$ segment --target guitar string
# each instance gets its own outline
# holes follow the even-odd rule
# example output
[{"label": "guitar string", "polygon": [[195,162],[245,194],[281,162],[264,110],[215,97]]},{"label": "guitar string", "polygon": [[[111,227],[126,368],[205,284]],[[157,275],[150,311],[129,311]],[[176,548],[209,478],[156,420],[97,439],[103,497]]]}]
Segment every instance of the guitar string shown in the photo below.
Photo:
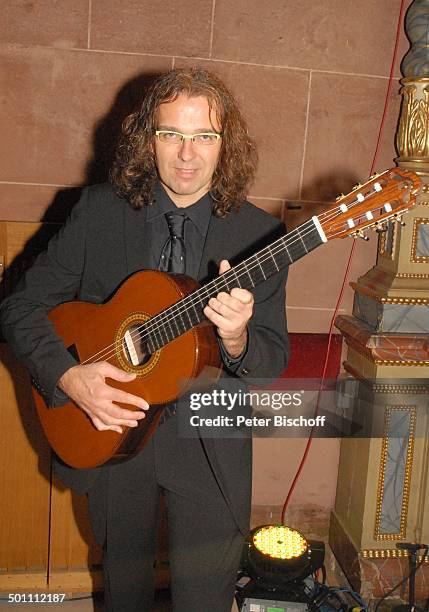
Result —
[{"label": "guitar string", "polygon": [[[131,332],[130,333],[130,339],[137,338],[145,336],[139,336],[140,329],[144,328],[145,333],[149,334],[153,331],[160,333],[162,343],[163,341],[161,327],[163,328],[168,342],[170,341],[166,327],[167,322],[170,326],[172,332],[171,322],[176,323],[177,315],[181,315],[189,312],[190,308],[182,308],[185,306],[189,306],[195,309],[196,304],[201,306],[201,300],[195,295],[205,293],[206,298],[211,284],[221,283],[229,289],[228,282],[225,278],[218,277],[192,293],[188,296],[169,306],[161,312],[153,316],[146,322]],[[262,259],[258,258],[256,265],[250,268],[246,264],[248,261],[256,256],[254,255],[239,264],[229,271],[224,276],[232,277],[233,273],[238,281],[237,274],[240,274],[240,279],[243,275],[239,267],[245,267],[244,274],[248,274],[248,272],[255,268],[260,267],[260,264],[268,260],[274,259],[274,255],[279,253],[272,250],[275,245],[279,242],[284,241],[287,235],[285,235],[277,241],[266,247],[260,251],[261,255],[268,250],[268,258]],[[336,209],[334,208],[320,214],[320,218],[325,217],[333,217],[337,215]],[[288,246],[290,247],[310,233],[309,232],[300,234],[298,231],[299,236],[297,240],[286,245],[286,251]],[[104,352],[109,350],[111,347],[106,347],[92,356],[87,361],[96,357]],[[349,205],[348,210],[357,204],[359,200],[353,200]],[[366,194],[365,200],[374,196],[376,192],[370,192]],[[312,218],[296,229],[304,228],[307,224],[311,224]],[[123,337],[111,345],[113,347],[123,341]],[[279,271],[275,261],[274,263],[276,270],[272,267],[272,272]],[[196,325],[188,316],[192,326]],[[332,234],[331,237],[341,234],[341,231],[336,234]],[[284,251],[285,245],[281,245],[281,251]],[[376,178],[382,179],[384,173]],[[311,229],[314,231],[314,224]],[[177,324],[175,328],[179,329]],[[196,298],[195,302],[192,298]],[[150,323],[149,327],[146,323]],[[290,238],[294,237],[291,234]],[[390,172],[389,169],[386,173]]]},{"label": "guitar string", "polygon": [[[190,301],[190,305],[195,308],[195,303],[201,305],[201,301],[197,297],[197,302],[192,301],[193,297],[198,293],[206,292],[206,298],[208,294],[207,292],[211,284],[215,284],[222,280],[224,285],[225,283],[228,289],[227,280],[217,278],[198,290],[194,292],[190,295],[180,300],[175,304],[173,304],[160,313],[157,314],[144,324],[140,326],[130,334],[131,338],[133,334],[137,336],[142,328],[149,322],[152,324],[144,330],[150,334],[154,329],[160,333],[161,341],[164,342],[161,331],[161,325],[167,338],[167,342],[169,342],[168,332],[166,330],[165,323],[170,323],[170,330],[173,331],[170,322],[172,321],[176,322],[177,314],[187,313],[189,309],[184,309],[180,310],[180,306]],[[336,207],[319,215],[320,219],[334,217],[338,214],[336,210],[340,210],[340,206]],[[107,358],[110,347],[108,346],[95,354],[83,363],[87,363],[88,361],[104,354]],[[261,255],[265,251],[269,250],[269,258],[274,260],[277,271],[279,266],[277,266],[273,256],[274,254],[271,250],[275,243],[272,244],[261,251]],[[244,264],[246,274],[251,268],[246,267],[245,263],[249,260],[246,260],[230,270],[235,274],[237,281],[237,269]],[[311,224],[312,218],[297,228],[299,237],[298,240],[307,235],[306,233],[300,235],[299,231],[300,227],[304,228],[307,224]],[[375,195],[378,191],[372,192],[370,191],[365,194],[364,198],[365,200],[369,199]],[[386,172],[374,177],[373,182],[377,179],[382,180],[385,174],[388,174],[392,170],[387,170]],[[114,355],[116,345],[122,343],[123,337],[111,345],[113,347],[113,353]],[[358,200],[354,200],[349,203],[349,207],[346,206],[348,210],[357,204]],[[399,175],[404,179],[411,178],[401,174],[400,171],[396,170]],[[262,261],[262,263],[267,260],[258,259],[257,265],[259,266]],[[361,186],[360,194],[366,186],[370,186],[365,184]],[[191,323],[191,327],[197,323],[192,322],[188,314],[188,317]],[[348,196],[342,196],[340,199],[344,200],[345,198],[350,196],[352,194],[348,194]],[[277,241],[280,242],[285,239],[286,235]],[[331,237],[334,237],[342,232],[338,232],[337,234],[332,234]],[[391,217],[392,215],[384,219],[385,220]],[[293,246],[293,242],[288,245]],[[271,272],[276,272],[273,268]],[[176,328],[180,331],[176,323]],[[228,276],[228,272],[224,276]],[[284,250],[284,245],[281,249]],[[253,256],[247,259],[252,259]],[[380,206],[376,207],[380,209]],[[186,329],[182,332],[183,334]]]},{"label": "guitar string", "polygon": [[[185,305],[195,308],[195,304],[202,306],[202,300],[198,298],[193,301],[197,293],[205,293],[204,298],[208,296],[209,286],[223,283],[228,289],[227,280],[219,276],[211,282],[166,308],[165,310],[159,313],[140,326],[130,334],[130,338],[144,338],[153,332],[159,334],[159,338],[154,337],[154,340],[164,342],[162,331],[163,330],[168,343],[170,340],[166,327],[166,323],[170,323],[170,330],[173,331],[171,325],[172,320],[176,324],[176,328],[179,332],[179,335],[186,332],[186,328],[181,331],[177,324],[178,316],[182,316],[190,310],[190,308],[184,308]],[[261,252],[269,250],[268,256],[264,259],[259,259],[255,266],[249,268],[245,266],[246,260],[224,274],[231,278],[234,272],[237,281],[239,276],[241,278],[253,269],[260,267],[260,263],[267,261],[274,260],[273,256],[281,251],[276,252],[271,249],[276,243],[266,248]],[[124,338],[120,338],[111,345],[106,347],[83,362],[83,364],[87,363],[97,357],[102,358],[109,358],[115,355],[117,346],[122,344]],[[299,238],[287,246],[291,246],[297,242],[304,236],[308,235],[309,231],[305,234],[300,234]],[[269,272],[270,276],[279,269],[274,262],[275,270],[273,266]],[[332,216],[332,209],[319,216]],[[197,324],[187,315],[192,327]],[[331,234],[331,238],[341,234],[342,231]],[[236,272],[239,267],[245,267],[245,271]],[[284,240],[287,235],[285,235],[276,242],[280,242]],[[300,227],[304,227],[312,221],[311,219]],[[148,322],[152,323],[149,327],[145,327]],[[364,217],[364,213],[356,218]],[[279,250],[284,251],[284,246]],[[139,333],[142,328],[144,333]],[[253,255],[248,259],[253,259]],[[183,326],[183,318],[181,322]]]},{"label": "guitar string", "polygon": [[[196,293],[205,293],[207,298],[210,285],[223,284],[228,288],[227,281],[220,276],[215,279],[178,302],[169,306],[163,311],[150,319],[151,325],[147,328],[144,324],[140,326],[130,334],[131,338],[143,338],[155,331],[159,333],[161,341],[163,342],[161,327],[163,328],[168,341],[169,341],[166,329],[166,324],[169,323],[172,332],[171,322],[177,320],[177,315],[181,316],[197,305],[202,306],[202,300],[197,298],[197,301],[192,301]],[[272,260],[274,265],[268,272],[269,276],[278,269],[273,256],[279,253],[299,242],[303,238],[312,232],[300,233],[298,238],[287,245],[278,245],[281,249],[276,251],[272,248],[280,242],[283,242],[287,235],[282,237],[261,251],[269,251],[264,259],[258,259],[258,262],[252,267],[245,267],[247,259],[225,273],[232,277],[234,276],[237,281],[249,272],[260,267],[261,263]],[[115,355],[117,346],[122,344],[124,338],[120,338],[110,345],[101,350],[83,362],[82,365],[91,361],[98,357],[99,359],[108,359]],[[338,214],[335,209],[331,209],[322,214],[318,217],[333,217]],[[312,223],[312,218],[299,227],[303,228]],[[343,232],[343,230],[331,235],[332,239]],[[366,216],[363,212],[357,219],[363,218]],[[356,200],[350,204],[350,208],[356,204]],[[140,335],[140,329],[144,329],[144,333]],[[316,228],[313,222],[312,231]],[[374,195],[372,192],[366,199]],[[247,269],[237,271],[241,267]],[[188,317],[193,326],[194,324],[188,315]],[[254,258],[253,254],[249,259]],[[175,326],[179,331],[179,326]],[[179,304],[183,306],[179,308]],[[186,304],[187,308],[183,308]],[[185,329],[182,333],[188,330]]]},{"label": "guitar string", "polygon": [[[208,296],[208,291],[211,284],[224,284],[228,290],[228,279],[234,274],[236,279],[241,278],[254,268],[260,267],[260,263],[273,260],[275,268],[273,267],[268,272],[270,276],[278,270],[278,266],[274,259],[274,255],[279,253],[272,248],[279,242],[284,241],[286,235],[276,242],[262,250],[260,253],[265,256],[264,251],[268,251],[266,259],[258,257],[258,260],[254,266],[249,268],[246,264],[248,260],[242,262],[226,273],[225,276],[228,276],[228,272],[231,272],[227,280],[222,277],[218,277],[206,285],[198,289],[188,296],[171,305],[164,310],[153,317],[130,333],[130,338],[146,337],[154,331],[154,333],[159,333],[160,338],[154,340],[160,340],[164,342],[163,334],[165,335],[168,343],[170,340],[166,326],[168,322],[171,331],[174,333],[171,324],[172,320],[176,324],[176,328],[179,332],[179,336],[187,330],[180,331],[176,322],[179,316],[187,314],[190,309],[184,306],[192,307],[195,310],[195,304],[201,306],[202,301],[196,294],[201,294],[205,293],[204,298]],[[334,209],[331,210],[325,213],[321,213],[320,217],[327,216],[325,217],[335,216]],[[308,234],[310,232],[299,234],[298,240],[287,245],[290,247]],[[88,359],[92,359],[97,356],[110,349],[110,347],[106,347]],[[192,321],[188,313],[188,317],[192,327],[198,323]],[[299,227],[304,228],[306,224],[311,224],[312,220],[311,219]],[[123,337],[111,345],[119,344],[123,341]],[[357,204],[356,200],[350,203],[350,208]],[[331,238],[342,233],[337,231],[337,234],[332,234]],[[366,199],[370,198],[374,194],[370,192]],[[285,245],[280,246],[282,252],[284,251]],[[144,335],[139,333],[141,329],[144,329]],[[242,271],[240,268],[246,268]],[[314,232],[314,224],[312,229]],[[150,323],[149,327],[146,323]],[[252,259],[254,256],[247,259]],[[363,213],[361,216],[363,219]]]},{"label": "guitar string", "polygon": [[[244,267],[247,259],[230,269],[223,275],[217,277],[203,286],[194,291],[177,302],[166,307],[166,309],[156,314],[131,333],[135,335],[139,329],[145,326],[145,324],[151,322],[151,325],[144,330],[149,333],[158,327],[158,323],[154,320],[173,313],[167,312],[179,304],[183,304],[190,301],[189,306],[201,305],[201,300],[197,298],[195,301],[192,301],[196,293],[208,292],[215,284],[227,284],[223,277],[226,275],[230,277],[237,275],[237,268]],[[96,357],[101,353],[115,344],[121,344],[123,337],[114,343],[88,358],[83,364]],[[247,271],[239,270],[240,278],[249,271],[250,272],[254,269],[259,268],[259,263],[251,267],[247,267]],[[286,234],[274,242],[271,247],[286,238],[289,234]],[[299,242],[299,239],[297,239],[287,245],[290,247]],[[284,246],[274,252],[274,255],[284,251]],[[269,257],[259,260],[260,264],[272,258]],[[172,321],[174,317],[167,319],[163,322],[165,323]],[[311,223],[311,219],[302,225],[302,227]],[[310,234],[309,231],[301,236],[306,236]],[[255,255],[251,255],[248,259],[252,259]],[[266,250],[269,247],[265,247],[261,252]],[[316,228],[313,224],[313,230]],[[289,238],[293,237],[291,234]]]},{"label": "guitar string", "polygon": [[[183,315],[188,314],[188,318],[191,324],[190,329],[201,321],[192,321],[189,312],[191,306],[197,315],[195,304],[202,307],[202,299],[196,296],[205,293],[205,299],[209,294],[209,289],[210,285],[218,283],[225,285],[218,290],[226,288],[229,289],[228,282],[234,273],[236,281],[243,277],[243,275],[247,275],[251,278],[248,272],[259,267],[261,263],[273,260],[275,268],[271,265],[270,270],[267,270],[269,277],[274,273],[279,270],[274,258],[279,251],[275,252],[272,248],[274,244],[264,250],[269,250],[268,258],[258,260],[254,267],[243,266],[247,261],[243,262],[226,273],[227,279],[219,277],[168,307],[131,332],[130,339],[143,338],[147,338],[153,333],[152,342],[155,351],[160,349],[155,348],[154,341],[166,344],[175,338],[170,338],[166,325],[168,323],[170,327],[170,331],[174,334],[171,322],[174,322],[176,328],[179,336],[187,331],[186,326],[181,330],[177,322],[180,316],[181,325],[184,325]],[[106,347],[83,362],[83,365],[96,357],[107,359],[115,355],[117,346],[122,344],[124,338],[122,337],[114,342],[112,345]],[[341,234],[343,231],[331,234],[331,238]],[[246,268],[242,271],[237,269],[241,267],[240,266]],[[284,251],[284,247],[281,247],[281,251]],[[147,323],[151,324],[146,328]],[[300,238],[306,235],[302,234]],[[289,243],[290,246],[295,243]],[[143,333],[139,332],[143,329]],[[165,336],[166,343],[163,336]]]}]

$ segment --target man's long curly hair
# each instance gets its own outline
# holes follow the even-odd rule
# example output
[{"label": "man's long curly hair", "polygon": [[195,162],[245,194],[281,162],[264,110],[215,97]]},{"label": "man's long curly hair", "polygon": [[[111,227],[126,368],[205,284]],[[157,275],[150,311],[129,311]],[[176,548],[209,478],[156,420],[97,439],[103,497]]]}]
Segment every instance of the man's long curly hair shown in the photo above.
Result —
[{"label": "man's long curly hair", "polygon": [[217,166],[213,175],[210,192],[214,202],[214,213],[222,218],[231,209],[238,208],[245,199],[256,170],[257,158],[256,148],[247,131],[247,127],[234,98],[219,78],[204,69],[191,69],[175,69],[157,78],[148,89],[139,109],[125,119],[110,176],[111,182],[117,194],[129,201],[134,208],[140,208],[153,200],[153,191],[157,176],[157,172],[153,146],[157,124],[157,112],[161,103],[174,101],[180,93],[192,97],[203,96],[207,98],[210,110],[214,110],[222,131],[221,148]]}]

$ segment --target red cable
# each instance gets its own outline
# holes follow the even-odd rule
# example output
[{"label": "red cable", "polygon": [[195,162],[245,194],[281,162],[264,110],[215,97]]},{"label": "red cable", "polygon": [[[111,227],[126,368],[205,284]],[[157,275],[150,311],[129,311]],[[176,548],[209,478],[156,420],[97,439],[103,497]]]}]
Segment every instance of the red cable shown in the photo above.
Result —
[{"label": "red cable", "polygon": [[[389,98],[393,82],[393,77],[399,43],[399,40],[405,4],[405,0],[401,0],[400,10],[398,20],[395,43],[390,72],[384,107],[374,154],[369,175],[373,174],[380,147],[381,137],[383,132],[389,104]],[[339,295],[330,324],[328,336],[328,341],[321,380],[317,397],[314,418],[318,415],[321,391],[326,377],[326,373],[330,354],[330,350],[334,324],[343,296],[355,248],[356,242],[354,239],[349,255],[343,280]],[[284,503],[281,516],[281,523],[284,524],[285,513],[307,458],[314,436],[315,426],[311,431],[300,463]]]}]

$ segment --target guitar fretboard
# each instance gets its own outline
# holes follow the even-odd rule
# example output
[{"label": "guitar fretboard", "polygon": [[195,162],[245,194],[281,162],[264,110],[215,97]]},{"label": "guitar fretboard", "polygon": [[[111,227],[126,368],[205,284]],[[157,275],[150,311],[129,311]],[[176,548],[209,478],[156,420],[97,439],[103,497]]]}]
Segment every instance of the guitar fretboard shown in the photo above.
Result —
[{"label": "guitar fretboard", "polygon": [[147,347],[152,354],[179,336],[187,332],[205,319],[203,311],[209,300],[222,291],[230,292],[235,287],[251,290],[278,272],[299,259],[322,243],[323,241],[313,220],[309,220],[305,223],[235,266],[226,272],[159,313],[147,321],[141,328],[140,340],[144,341]]}]

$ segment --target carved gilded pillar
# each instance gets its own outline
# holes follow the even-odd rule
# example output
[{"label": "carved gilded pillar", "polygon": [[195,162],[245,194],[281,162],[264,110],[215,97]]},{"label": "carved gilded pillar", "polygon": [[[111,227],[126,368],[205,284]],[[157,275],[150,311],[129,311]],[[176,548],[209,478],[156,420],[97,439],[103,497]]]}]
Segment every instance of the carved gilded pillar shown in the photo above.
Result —
[{"label": "carved gilded pillar", "polygon": [[[352,285],[355,291],[353,316],[339,316],[336,322],[347,344],[347,355],[344,367],[349,377],[343,381],[343,392],[350,397],[348,408],[353,419],[362,425],[367,437],[342,440],[336,500],[331,522],[330,544],[351,583],[367,599],[379,598],[409,572],[405,551],[395,548],[398,542],[429,542],[429,407],[429,45],[429,0],[415,0],[408,10],[405,25],[412,46],[402,62],[402,104],[396,139],[398,153],[397,164],[421,175],[424,185],[415,207],[404,218],[405,226],[392,222],[380,236],[376,265]],[[429,563],[427,559],[416,579],[416,597],[422,601],[429,596]],[[406,594],[403,588],[394,595],[405,599]]]}]

